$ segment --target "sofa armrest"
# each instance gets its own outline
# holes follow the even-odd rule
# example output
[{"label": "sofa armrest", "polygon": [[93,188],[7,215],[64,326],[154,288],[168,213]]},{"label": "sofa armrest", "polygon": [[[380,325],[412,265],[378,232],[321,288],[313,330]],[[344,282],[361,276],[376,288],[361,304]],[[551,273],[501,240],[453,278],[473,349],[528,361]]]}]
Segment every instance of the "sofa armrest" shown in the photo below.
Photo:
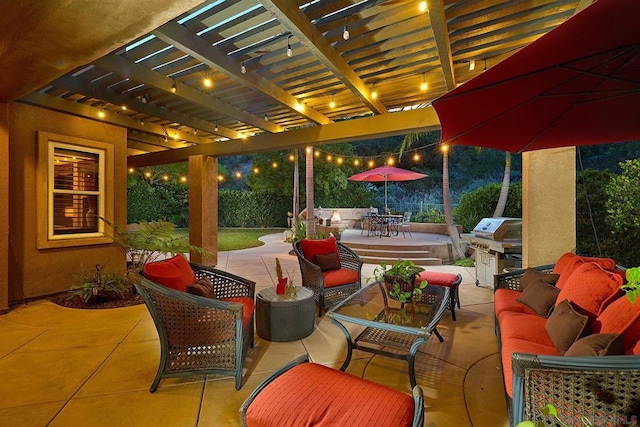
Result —
[{"label": "sofa armrest", "polygon": [[[494,290],[501,289],[506,289],[518,291],[520,290],[520,282],[526,270],[527,269],[519,269],[511,272],[494,275]],[[543,272],[550,272],[553,270],[554,264],[532,267],[530,268]]]},{"label": "sofa armrest", "polygon": [[640,415],[640,356],[633,355],[582,357],[544,356],[522,353],[512,353],[513,383],[512,422],[515,425],[524,420],[539,421],[550,420],[539,409],[548,404],[554,405],[558,410],[562,421],[569,425],[580,425],[583,416],[595,425],[618,425]]}]

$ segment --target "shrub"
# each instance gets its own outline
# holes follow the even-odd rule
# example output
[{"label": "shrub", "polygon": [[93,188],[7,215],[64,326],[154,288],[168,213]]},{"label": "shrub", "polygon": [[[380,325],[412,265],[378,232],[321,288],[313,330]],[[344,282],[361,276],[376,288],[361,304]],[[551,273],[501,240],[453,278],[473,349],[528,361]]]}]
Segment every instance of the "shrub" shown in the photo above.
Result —
[{"label": "shrub", "polygon": [[[497,183],[492,183],[465,194],[462,196],[458,205],[453,212],[456,223],[462,225],[464,232],[470,232],[479,223],[482,218],[493,216],[494,211],[500,195],[501,184]],[[522,191],[521,183],[512,183],[509,188],[507,203],[505,209],[504,216],[518,218],[522,216],[522,205],[521,203]]]}]

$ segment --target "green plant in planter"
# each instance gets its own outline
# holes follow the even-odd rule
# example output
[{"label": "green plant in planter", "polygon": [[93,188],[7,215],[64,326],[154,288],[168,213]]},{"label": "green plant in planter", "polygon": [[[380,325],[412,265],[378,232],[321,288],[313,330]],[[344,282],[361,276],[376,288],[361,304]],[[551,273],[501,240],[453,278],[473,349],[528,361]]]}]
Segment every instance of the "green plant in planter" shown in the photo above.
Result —
[{"label": "green plant in planter", "polygon": [[212,253],[203,248],[189,244],[187,239],[183,236],[176,236],[174,232],[175,230],[175,224],[164,221],[142,221],[132,230],[122,230],[118,226],[103,218],[99,218],[112,227],[114,235],[111,237],[115,243],[124,249],[128,263],[128,272],[142,273],[145,263],[153,262],[162,255],[175,254],[193,252],[201,254],[205,256],[211,256]]},{"label": "green plant in planter", "polygon": [[626,270],[626,277],[627,283],[620,288],[626,292],[627,297],[631,303],[635,304],[640,293],[640,267],[635,267]]},{"label": "green plant in planter", "polygon": [[415,285],[415,280],[419,273],[425,270],[411,261],[402,259],[393,263],[390,267],[383,261],[373,272],[375,280],[383,281],[387,284],[390,296],[404,304],[414,299],[420,298],[422,294],[422,290],[427,286],[427,281],[423,280],[419,283]]},{"label": "green plant in planter", "polygon": [[89,273],[83,273],[77,276],[77,280],[81,283],[79,287],[72,289],[69,298],[79,296],[87,303],[95,302],[97,303],[113,299],[116,297],[124,298],[129,292],[131,287],[123,277],[117,274],[109,272],[98,263],[95,267],[95,272]]}]

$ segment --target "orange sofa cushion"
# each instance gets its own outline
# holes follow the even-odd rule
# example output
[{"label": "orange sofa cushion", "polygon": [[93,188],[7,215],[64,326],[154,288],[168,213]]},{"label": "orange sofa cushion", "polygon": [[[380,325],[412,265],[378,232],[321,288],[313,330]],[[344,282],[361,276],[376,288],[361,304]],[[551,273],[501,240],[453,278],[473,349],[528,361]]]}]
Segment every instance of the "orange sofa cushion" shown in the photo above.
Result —
[{"label": "orange sofa cushion", "polygon": [[188,262],[185,257],[179,254],[171,258],[160,261],[145,264],[144,269],[144,276],[152,281],[170,288],[185,292],[188,284],[196,282],[196,277]]},{"label": "orange sofa cushion", "polygon": [[554,346],[553,342],[546,331],[546,324],[548,319],[540,317],[534,314],[516,313],[503,313],[499,321],[500,329],[500,337],[503,342],[513,339],[519,339],[547,346]]},{"label": "orange sofa cushion", "polygon": [[589,316],[591,322],[595,319],[609,303],[618,297],[621,291],[619,287],[623,284],[624,280],[619,274],[609,271],[604,270],[599,264],[591,262],[586,262],[581,265],[572,273],[557,297],[556,308],[561,301],[566,299],[572,302],[578,311]]},{"label": "orange sofa cushion", "polygon": [[315,264],[316,262],[315,255],[324,255],[338,252],[337,243],[335,237],[330,237],[325,239],[301,239],[300,244],[304,257],[310,262]]},{"label": "orange sofa cushion", "polygon": [[350,269],[341,268],[336,270],[329,270],[322,272],[324,283],[324,287],[327,288],[358,282],[358,272]]},{"label": "orange sofa cushion", "polygon": [[494,294],[494,308],[496,317],[501,320],[503,313],[525,313],[531,315],[537,315],[532,309],[521,303],[517,300],[521,294],[521,292],[509,289],[497,289]]},{"label": "orange sofa cushion", "polygon": [[622,295],[606,307],[602,313],[597,317],[593,323],[592,328],[592,333],[605,333],[624,334],[625,352],[628,354],[633,354],[633,349],[640,340],[640,302],[633,304],[627,299],[626,295]]},{"label": "orange sofa cushion", "polygon": [[605,270],[614,270],[616,265],[614,260],[609,258],[600,258],[580,256],[570,252],[569,252],[562,255],[555,264],[553,271],[554,274],[561,274],[556,284],[559,289],[562,289],[571,275],[575,270],[577,268],[586,262],[593,262],[601,266]]},{"label": "orange sofa cushion", "polygon": [[414,402],[411,396],[389,387],[314,363],[303,363],[292,368],[275,379],[259,393],[249,407],[246,414],[248,427],[301,426],[331,427],[340,426],[358,426],[399,427],[412,425],[414,410]]},{"label": "orange sofa cushion", "polygon": [[505,384],[505,388],[509,396],[513,396],[513,375],[511,360],[511,355],[513,352],[528,353],[539,355],[556,356],[561,356],[553,345],[547,345],[530,341],[523,339],[511,338],[502,341],[501,354],[504,380]]}]

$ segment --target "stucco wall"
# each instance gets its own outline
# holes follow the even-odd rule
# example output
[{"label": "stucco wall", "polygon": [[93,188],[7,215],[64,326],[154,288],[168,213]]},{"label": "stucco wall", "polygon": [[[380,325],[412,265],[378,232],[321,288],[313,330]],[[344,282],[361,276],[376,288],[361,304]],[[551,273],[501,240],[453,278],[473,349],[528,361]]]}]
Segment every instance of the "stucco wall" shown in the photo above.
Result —
[{"label": "stucco wall", "polygon": [[[9,219],[9,204],[8,200],[9,194],[7,185],[0,185],[0,314],[8,309],[8,265]],[[9,179],[8,119],[8,106],[5,102],[0,104],[0,183],[7,183]]]},{"label": "stucco wall", "polygon": [[95,264],[100,263],[115,272],[124,272],[126,268],[124,252],[113,244],[51,249],[37,249],[36,194],[37,185],[47,185],[36,181],[37,151],[37,131],[43,131],[109,143],[115,146],[115,174],[104,178],[114,182],[114,222],[121,227],[126,227],[126,176],[127,134],[126,129],[91,120],[85,119],[19,103],[9,105],[9,202],[10,206],[9,221],[10,230],[9,245],[9,301],[13,302],[64,291],[78,284],[74,277],[83,269],[92,269]]}]

